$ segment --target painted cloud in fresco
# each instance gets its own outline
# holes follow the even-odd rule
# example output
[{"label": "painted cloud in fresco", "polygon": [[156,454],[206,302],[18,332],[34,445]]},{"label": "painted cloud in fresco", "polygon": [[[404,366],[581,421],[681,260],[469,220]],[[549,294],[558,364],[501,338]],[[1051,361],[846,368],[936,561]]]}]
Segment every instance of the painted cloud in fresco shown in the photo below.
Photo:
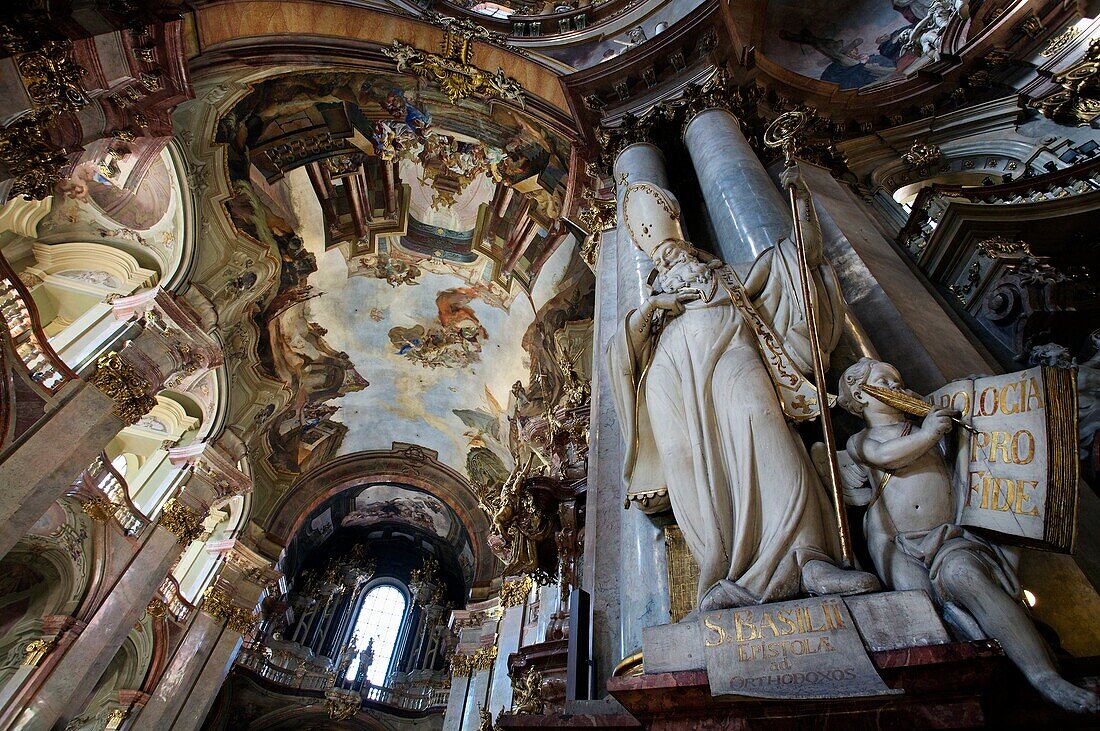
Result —
[{"label": "painted cloud in fresco", "polygon": [[903,51],[906,33],[929,12],[930,0],[857,0],[851,3],[838,3],[825,0],[781,0],[769,4],[764,54],[770,59],[799,74],[839,85],[840,89],[854,89],[901,76],[919,57],[911,51]]}]

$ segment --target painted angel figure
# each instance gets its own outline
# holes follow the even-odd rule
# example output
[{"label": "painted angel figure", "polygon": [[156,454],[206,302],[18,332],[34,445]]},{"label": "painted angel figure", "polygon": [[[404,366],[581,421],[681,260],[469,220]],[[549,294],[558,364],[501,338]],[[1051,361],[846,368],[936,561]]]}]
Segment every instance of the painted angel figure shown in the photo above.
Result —
[{"label": "painted angel figure", "polygon": [[[649,513],[671,508],[700,570],[698,605],[701,612],[787,599],[804,592],[815,594],[855,594],[880,588],[874,575],[838,568],[839,542],[828,498],[798,435],[787,422],[816,416],[816,392],[806,378],[812,362],[793,237],[760,254],[743,284],[730,267],[693,247],[683,236],[678,203],[670,193],[648,182],[628,186],[623,201],[623,220],[633,243],[654,261],[659,289],[624,319],[608,346],[607,361],[616,409],[626,442],[624,474],[628,497]],[[820,229],[809,193],[796,167],[786,170],[782,184],[795,186],[813,282],[823,347],[835,347],[844,317],[836,276],[822,257]]]},{"label": "painted angel figure", "polygon": [[840,460],[845,478],[847,503],[867,506],[864,525],[868,548],[880,577],[892,589],[925,591],[942,610],[948,623],[965,639],[995,638],[1035,688],[1050,701],[1073,712],[1097,712],[1097,694],[1074,685],[1059,676],[1051,653],[1032,622],[1021,599],[1022,590],[1015,570],[1015,558],[1003,548],[956,524],[958,501],[964,497],[955,493],[945,459],[938,446],[942,437],[952,429],[951,411],[933,408],[919,425],[910,422],[902,412],[870,395],[865,386],[903,390],[902,377],[892,365],[865,357],[844,372],[838,390],[840,407],[865,420],[867,427],[850,438]]}]

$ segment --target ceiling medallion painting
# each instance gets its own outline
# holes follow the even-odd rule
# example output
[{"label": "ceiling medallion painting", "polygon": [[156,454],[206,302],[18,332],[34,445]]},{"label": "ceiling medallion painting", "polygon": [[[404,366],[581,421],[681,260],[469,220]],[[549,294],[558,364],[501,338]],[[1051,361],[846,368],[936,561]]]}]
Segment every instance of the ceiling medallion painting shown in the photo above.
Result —
[{"label": "ceiling medallion painting", "polygon": [[764,54],[782,66],[805,76],[836,84],[842,89],[856,89],[908,75],[930,62],[938,59],[942,35],[948,24],[959,17],[967,18],[968,0],[858,0],[853,3],[839,4],[825,0],[781,0],[768,4],[768,23],[765,33]]},{"label": "ceiling medallion painting", "polygon": [[[593,276],[565,242],[566,228],[559,223],[567,179],[568,143],[522,111],[469,98],[456,104],[432,85],[408,75],[355,72],[312,72],[281,75],[258,83],[219,120],[217,141],[224,143],[233,195],[223,206],[238,235],[262,245],[280,265],[278,282],[255,303],[252,320],[258,331],[256,372],[269,384],[248,406],[246,440],[269,476],[281,486],[331,458],[403,442],[437,451],[441,461],[461,471],[471,449],[485,449],[498,469],[511,470],[515,444],[509,418],[542,411],[558,397],[566,379],[556,361],[555,332],[575,322],[591,322]],[[258,283],[241,273],[237,296]]]}]

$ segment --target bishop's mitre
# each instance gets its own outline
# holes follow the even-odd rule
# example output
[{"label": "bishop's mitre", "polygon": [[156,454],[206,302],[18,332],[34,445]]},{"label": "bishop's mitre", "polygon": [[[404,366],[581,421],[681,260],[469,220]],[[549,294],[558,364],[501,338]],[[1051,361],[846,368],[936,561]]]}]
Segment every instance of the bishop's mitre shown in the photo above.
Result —
[{"label": "bishop's mitre", "polygon": [[686,240],[680,224],[681,211],[676,198],[668,191],[652,183],[642,182],[628,185],[623,197],[623,220],[633,244],[652,258],[655,251],[662,243],[670,239],[677,240]]}]

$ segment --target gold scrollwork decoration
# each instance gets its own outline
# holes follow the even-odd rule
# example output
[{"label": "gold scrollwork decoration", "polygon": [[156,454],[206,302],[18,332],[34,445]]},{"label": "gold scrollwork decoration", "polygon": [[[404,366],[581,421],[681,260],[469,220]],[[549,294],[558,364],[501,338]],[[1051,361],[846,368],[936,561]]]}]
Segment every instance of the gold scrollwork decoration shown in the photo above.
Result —
[{"label": "gold scrollwork decoration", "polygon": [[243,635],[249,634],[255,630],[259,622],[259,617],[246,609],[239,607],[234,607],[226,622],[227,629]]},{"label": "gold scrollwork decoration", "polygon": [[176,536],[179,544],[185,546],[197,539],[203,534],[203,525],[204,517],[193,511],[174,498],[167,500],[157,522],[167,530]]},{"label": "gold scrollwork decoration", "polygon": [[53,650],[57,643],[56,639],[48,638],[41,638],[32,641],[25,646],[24,651],[24,657],[22,661],[22,666],[36,666]]},{"label": "gold scrollwork decoration", "polygon": [[496,645],[477,649],[474,652],[454,655],[451,660],[452,675],[458,677],[469,676],[476,672],[490,670],[497,656],[497,649]]},{"label": "gold scrollwork decoration", "polygon": [[911,147],[908,152],[902,155],[902,160],[907,164],[916,168],[922,168],[936,164],[943,159],[943,153],[940,147],[936,144],[915,142]]},{"label": "gold scrollwork decoration", "polygon": [[1040,57],[1049,58],[1065,47],[1080,34],[1080,29],[1075,26],[1070,26],[1061,33],[1049,39],[1047,46],[1040,52]]},{"label": "gold scrollwork decoration", "polygon": [[50,140],[47,128],[53,116],[48,110],[39,110],[21,117],[0,131],[0,162],[15,179],[9,197],[20,195],[27,200],[41,200],[51,195],[60,178],[61,170],[67,163],[67,151],[57,146]]},{"label": "gold scrollwork decoration", "polygon": [[76,111],[90,103],[81,85],[81,78],[86,71],[73,60],[73,44],[70,40],[46,41],[38,48],[16,57],[16,66],[27,93],[36,108],[48,110],[55,114],[63,114]]},{"label": "gold scrollwork decoration", "polygon": [[330,718],[336,721],[346,720],[354,716],[361,706],[361,696],[356,692],[343,689],[329,689],[325,695],[325,705]]},{"label": "gold scrollwork decoration", "polygon": [[204,592],[201,606],[201,610],[208,614],[215,619],[222,620],[227,620],[233,611],[232,597],[222,588],[216,586],[212,586],[207,588]]},{"label": "gold scrollwork decoration", "polygon": [[1065,125],[1088,126],[1100,113],[1100,37],[1091,39],[1088,49],[1080,60],[1065,70],[1052,76],[1050,81],[1063,88],[1048,96],[1030,101],[1028,105],[1054,121]]},{"label": "gold scrollwork decoration", "polygon": [[115,351],[110,351],[98,359],[96,371],[87,381],[116,402],[114,412],[124,423],[131,425],[136,423],[156,405],[155,397],[147,393],[150,383],[143,377]]},{"label": "gold scrollwork decoration", "polygon": [[97,496],[90,499],[82,505],[82,509],[92,520],[104,524],[110,521],[116,510],[117,506],[106,498]]},{"label": "gold scrollwork decoration", "polygon": [[148,602],[146,609],[146,614],[155,619],[161,619],[168,615],[168,606],[163,600],[158,597],[155,597]]},{"label": "gold scrollwork decoration", "polygon": [[532,579],[528,574],[511,580],[505,579],[501,587],[500,594],[500,605],[504,608],[508,608],[523,605],[526,601],[534,584]]},{"label": "gold scrollwork decoration", "polygon": [[544,713],[545,705],[542,686],[543,682],[542,674],[534,668],[530,668],[525,674],[514,676],[512,684],[513,696],[512,714],[525,714],[540,715]]},{"label": "gold scrollwork decoration", "polygon": [[516,80],[506,76],[502,68],[498,67],[495,75],[472,64],[472,41],[476,38],[483,40],[474,32],[459,23],[453,22],[447,25],[442,47],[443,55],[421,50],[395,40],[391,47],[382,49],[383,53],[396,62],[398,71],[407,71],[437,84],[453,103],[478,95],[512,101],[522,107],[525,103],[523,88]]},{"label": "gold scrollwork decoration", "polygon": [[581,195],[584,202],[577,217],[588,233],[581,246],[581,257],[593,272],[595,271],[601,237],[603,233],[614,229],[617,221],[617,200],[598,199],[592,190],[587,190]]}]

